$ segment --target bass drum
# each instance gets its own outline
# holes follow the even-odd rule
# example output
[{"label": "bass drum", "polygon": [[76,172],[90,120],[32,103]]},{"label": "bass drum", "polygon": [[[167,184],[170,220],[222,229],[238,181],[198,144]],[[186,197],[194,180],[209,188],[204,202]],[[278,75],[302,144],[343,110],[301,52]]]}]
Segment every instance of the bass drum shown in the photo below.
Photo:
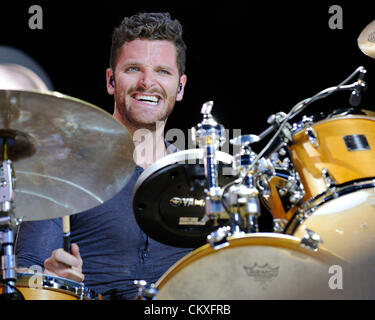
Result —
[{"label": "bass drum", "polygon": [[[103,300],[104,298],[99,294],[87,288],[81,283],[71,280],[55,276],[38,273],[29,273],[17,272],[16,288],[23,296],[25,300]],[[4,287],[0,286],[0,294],[4,293]]]},{"label": "bass drum", "polygon": [[159,291],[156,296],[156,300],[205,300],[226,299],[230,300],[267,299],[342,299],[363,298],[361,286],[352,278],[345,283],[345,287],[339,287],[342,275],[351,272],[349,263],[339,258],[327,250],[321,247],[315,252],[301,246],[299,238],[287,235],[268,233],[258,233],[228,238],[227,243],[215,249],[208,244],[197,249],[173,265],[158,281],[155,286]]},{"label": "bass drum", "polygon": [[292,218],[285,229],[285,233],[301,238],[306,234],[306,230],[310,230],[321,238],[324,247],[346,260],[350,260],[360,270],[364,277],[368,275],[368,281],[374,282],[371,274],[364,275],[368,270],[375,270],[375,179],[363,179],[329,188],[327,191],[312,199],[302,206]]}]

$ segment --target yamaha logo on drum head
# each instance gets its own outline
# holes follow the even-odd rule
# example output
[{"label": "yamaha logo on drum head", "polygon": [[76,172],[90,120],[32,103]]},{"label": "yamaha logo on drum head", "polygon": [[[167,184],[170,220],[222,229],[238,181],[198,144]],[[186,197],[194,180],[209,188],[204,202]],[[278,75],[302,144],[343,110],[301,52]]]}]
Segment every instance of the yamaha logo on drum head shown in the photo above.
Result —
[{"label": "yamaha logo on drum head", "polygon": [[279,272],[279,266],[273,267],[271,267],[267,262],[263,265],[258,265],[256,261],[253,266],[249,267],[250,266],[244,266],[244,268],[248,276],[254,279],[254,281],[259,282],[262,286],[266,286],[267,283],[271,281],[278,276]]}]

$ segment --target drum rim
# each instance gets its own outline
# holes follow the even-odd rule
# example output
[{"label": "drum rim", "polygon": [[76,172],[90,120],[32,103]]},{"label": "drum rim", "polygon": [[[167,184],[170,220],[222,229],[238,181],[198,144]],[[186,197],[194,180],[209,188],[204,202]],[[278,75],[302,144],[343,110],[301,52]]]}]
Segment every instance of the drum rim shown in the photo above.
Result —
[{"label": "drum rim", "polygon": [[342,196],[348,194],[358,191],[363,190],[375,188],[375,177],[367,177],[365,178],[352,180],[344,183],[332,186],[323,192],[309,199],[302,204],[296,211],[293,215],[284,229],[283,233],[293,235],[299,226],[303,224],[306,220],[312,216],[315,210],[332,200],[337,199]]},{"label": "drum rim", "polygon": [[[311,257],[317,257],[324,262],[330,262],[334,259],[339,259],[343,263],[347,263],[343,259],[323,247],[319,247],[318,251],[313,251],[303,247],[300,245],[301,239],[292,235],[278,233],[260,232],[258,233],[252,233],[239,236],[232,236],[227,238],[228,242],[228,245],[215,249],[208,243],[196,249],[175,263],[161,276],[155,284],[155,287],[159,290],[172,278],[180,271],[190,264],[204,257],[220,251],[227,250],[231,248],[245,246],[249,245],[249,239],[253,239],[253,243],[250,245],[261,245],[279,247],[286,249],[296,249],[297,252],[306,254]],[[274,240],[280,240],[277,242]]]},{"label": "drum rim", "polygon": [[[100,293],[99,295],[90,289],[84,286],[84,284],[73,280],[41,273],[17,272],[17,278],[15,283],[17,287],[27,288],[39,290],[49,290],[67,294],[72,295],[82,300],[87,299],[95,299],[100,297]],[[34,288],[29,286],[29,279],[34,276],[39,276],[43,278],[42,282],[41,287]]]},{"label": "drum rim", "polygon": [[[324,124],[330,122],[342,120],[354,120],[352,119],[366,120],[375,121],[375,116],[365,115],[361,115],[349,114],[347,115],[339,115],[333,116],[329,118],[325,118],[317,121],[313,121],[310,123],[305,125],[304,126],[302,121],[293,124],[292,133],[294,139],[296,136],[301,134],[306,127],[314,128],[318,125]],[[361,111],[365,111],[367,110],[363,110]]]},{"label": "drum rim", "polygon": [[[133,200],[137,191],[144,181],[161,169],[179,162],[190,160],[198,160],[203,159],[204,153],[204,149],[191,149],[180,151],[166,155],[166,156],[158,160],[142,172],[138,179],[134,188],[133,195]],[[220,151],[216,151],[216,159],[226,164],[233,164],[233,156],[225,152]]]}]

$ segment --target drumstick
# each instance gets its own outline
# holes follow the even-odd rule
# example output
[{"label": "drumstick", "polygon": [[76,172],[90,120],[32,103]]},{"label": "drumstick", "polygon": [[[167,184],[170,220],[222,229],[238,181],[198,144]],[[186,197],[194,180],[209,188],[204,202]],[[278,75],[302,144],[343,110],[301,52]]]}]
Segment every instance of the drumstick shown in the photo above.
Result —
[{"label": "drumstick", "polygon": [[63,248],[66,252],[71,253],[70,232],[70,216],[63,216],[62,220],[63,232]]}]

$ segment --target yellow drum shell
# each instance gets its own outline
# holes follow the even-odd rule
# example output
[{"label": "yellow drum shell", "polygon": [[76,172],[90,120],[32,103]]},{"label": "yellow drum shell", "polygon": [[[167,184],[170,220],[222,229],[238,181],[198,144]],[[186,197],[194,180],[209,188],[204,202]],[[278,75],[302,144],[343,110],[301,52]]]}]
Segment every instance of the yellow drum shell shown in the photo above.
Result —
[{"label": "yellow drum shell", "polygon": [[[293,233],[294,236],[301,238],[304,234],[306,228],[315,232],[322,238],[324,247],[334,253],[346,260],[358,263],[367,263],[375,261],[375,188],[370,188],[352,192],[326,202],[315,208],[296,229]],[[291,229],[286,232],[291,233]]]},{"label": "yellow drum shell", "polygon": [[[47,274],[35,273],[17,272],[16,288],[21,292],[25,300],[103,300],[102,296],[83,286],[83,284],[75,281],[55,276],[45,275]],[[0,294],[4,293],[4,286],[0,286]]]},{"label": "yellow drum shell", "polygon": [[[322,170],[327,169],[331,177],[338,184],[362,178],[375,176],[375,118],[366,116],[358,116],[351,115],[343,117],[337,117],[321,121],[311,126],[317,135],[318,146],[314,146],[309,140],[304,128],[294,135],[292,144],[290,147],[291,155],[291,159],[299,175],[306,192],[304,199],[305,201],[325,191],[327,186],[322,176]],[[369,145],[369,150],[365,150],[349,151],[344,141],[344,136],[361,135],[365,136]]]},{"label": "yellow drum shell", "polygon": [[277,176],[274,176],[268,181],[269,195],[261,194],[261,199],[266,208],[270,211],[275,222],[279,222],[281,225],[286,224],[296,211],[298,207],[297,206],[293,206],[286,212],[278,192],[277,186],[285,181],[285,180]]}]

